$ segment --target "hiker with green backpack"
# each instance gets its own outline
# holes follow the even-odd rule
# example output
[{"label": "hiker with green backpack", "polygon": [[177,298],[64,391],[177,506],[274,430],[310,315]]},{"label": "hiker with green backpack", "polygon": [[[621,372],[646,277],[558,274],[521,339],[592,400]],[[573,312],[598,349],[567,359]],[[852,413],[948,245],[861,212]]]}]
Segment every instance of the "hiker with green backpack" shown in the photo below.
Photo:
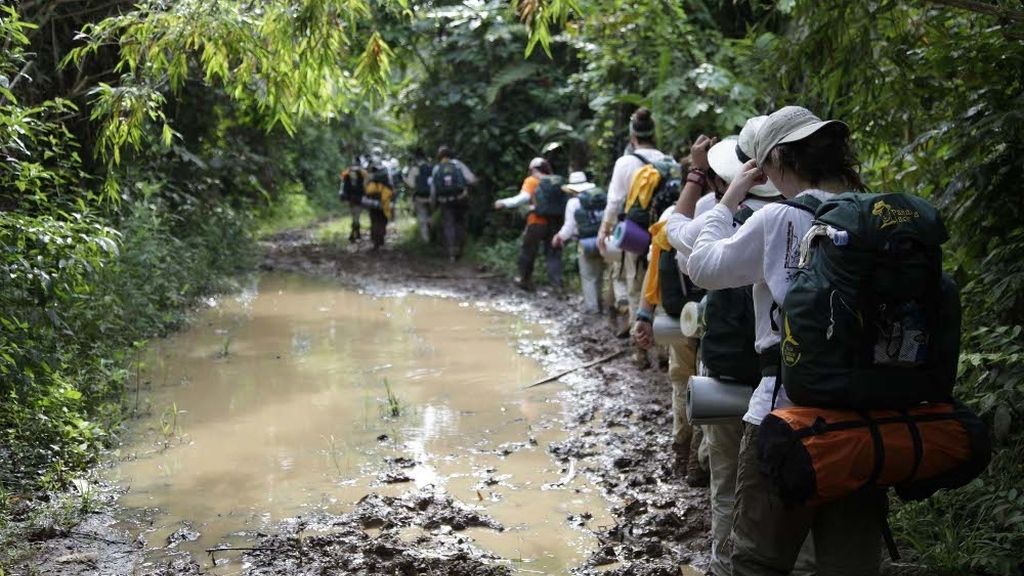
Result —
[{"label": "hiker with green backpack", "polygon": [[[809,532],[813,536],[818,574],[872,575],[879,572],[884,493],[867,489],[817,507],[783,505],[773,494],[769,481],[760,469],[757,450],[760,423],[776,407],[792,405],[784,390],[775,387],[779,363],[778,346],[782,340],[778,310],[799,267],[800,242],[811,228],[817,206],[843,192],[865,189],[856,170],[857,162],[849,144],[849,128],[839,121],[822,121],[804,108],[788,106],[768,116],[756,134],[753,157],[733,181],[719,203],[709,211],[686,266],[693,281],[710,290],[752,285],[755,322],[755,350],[759,355],[762,378],[750,400],[740,447],[733,529],[732,573],[738,576],[789,574]],[[752,187],[770,181],[788,200],[763,206],[734,231],[734,214]]]},{"label": "hiker with green backpack", "polygon": [[562,189],[564,182],[560,176],[554,175],[550,163],[542,157],[534,157],[529,164],[528,174],[523,182],[519,193],[514,196],[496,201],[494,207],[498,210],[512,208],[529,204],[530,208],[524,232],[518,260],[518,275],[513,282],[520,288],[529,292],[535,289],[532,278],[534,265],[537,254],[543,249],[548,280],[557,292],[562,290],[562,261],[561,247],[552,244],[552,239],[561,227],[568,196]]},{"label": "hiker with green backpack", "polygon": [[430,179],[430,206],[440,206],[446,251],[450,262],[454,262],[461,256],[466,235],[466,215],[468,208],[468,188],[477,182],[477,178],[465,164],[456,158],[454,152],[447,146],[440,146],[437,153],[438,163],[433,167]]},{"label": "hiker with green backpack", "polygon": [[[754,348],[755,328],[751,286],[707,291],[694,316],[703,330],[699,347],[699,377],[691,380],[690,386],[712,378],[718,385],[748,396],[761,378],[757,354]],[[738,135],[719,140],[701,135],[691,150],[692,172],[665,227],[669,242],[676,249],[681,269],[687,270],[688,257],[710,211],[753,154],[755,136],[766,115],[748,119]],[[742,412],[732,417],[701,421],[706,412],[692,416],[695,427],[699,423],[704,432],[709,461],[711,512],[711,562],[708,572],[713,576],[728,576],[732,571],[729,555],[740,442],[743,432]],[[769,182],[752,187],[733,218],[733,232],[758,209],[781,198],[777,189]],[[813,573],[813,549],[808,546],[801,555],[793,574]],[[682,331],[687,335],[698,335],[687,325],[693,322],[684,318]],[[688,403],[694,391],[684,392],[683,403]],[[703,193],[709,187],[712,193]]]},{"label": "hiker with green backpack", "polygon": [[423,243],[430,243],[430,238],[432,214],[431,201],[431,188],[430,184],[433,168],[422,148],[416,148],[411,166],[407,169],[404,179],[407,188],[413,194],[411,199],[418,226],[419,236]]},{"label": "hiker with green backpack", "polygon": [[[652,214],[655,203],[652,199],[660,193],[670,196],[673,201],[678,194],[678,188],[673,191],[666,185],[669,180],[665,171],[672,165],[678,166],[673,159],[656,148],[655,122],[649,109],[640,107],[631,117],[629,127],[632,150],[622,156],[616,161],[608,188],[607,202],[598,236],[598,245],[602,254],[607,254],[610,244],[614,247],[613,232],[618,228],[647,235],[647,228],[658,219],[659,214]],[[634,244],[619,255],[620,274],[625,280],[628,300],[629,324],[633,325],[641,302],[643,281],[647,268],[648,241]],[[647,351],[637,346],[635,359],[640,368],[647,368],[651,363]],[[679,184],[678,172],[674,181]]]}]

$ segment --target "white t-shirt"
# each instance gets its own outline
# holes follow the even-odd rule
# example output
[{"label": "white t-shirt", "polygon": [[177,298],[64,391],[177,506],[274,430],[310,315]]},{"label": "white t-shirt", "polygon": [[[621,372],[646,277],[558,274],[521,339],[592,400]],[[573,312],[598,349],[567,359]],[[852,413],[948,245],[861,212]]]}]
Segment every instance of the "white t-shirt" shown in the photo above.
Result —
[{"label": "white t-shirt", "polygon": [[[759,353],[779,343],[781,335],[772,328],[773,303],[783,301],[799,262],[799,242],[811,227],[813,219],[811,214],[798,208],[779,203],[771,203],[758,210],[740,227],[733,229],[733,213],[719,203],[707,213],[705,224],[700,231],[687,264],[689,277],[699,286],[709,289],[720,289],[752,285],[755,317],[755,349]],[[758,425],[771,409],[775,377],[764,377],[753,395],[743,420]],[[810,194],[824,201],[831,197],[831,193],[819,190],[806,190],[799,195]],[[784,389],[779,392],[775,407],[792,406]]]},{"label": "white t-shirt", "polygon": [[[621,156],[616,162],[607,192],[607,202],[603,217],[604,223],[614,225],[618,220],[618,216],[624,209],[634,174],[645,164],[641,160],[632,154]],[[649,162],[658,161],[667,156],[658,150],[653,148],[641,148],[633,151]]]}]

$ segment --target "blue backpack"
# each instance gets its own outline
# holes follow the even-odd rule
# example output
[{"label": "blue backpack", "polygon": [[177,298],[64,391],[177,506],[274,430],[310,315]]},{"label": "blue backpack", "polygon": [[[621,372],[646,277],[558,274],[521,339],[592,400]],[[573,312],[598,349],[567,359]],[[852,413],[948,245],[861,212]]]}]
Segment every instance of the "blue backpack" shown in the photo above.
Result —
[{"label": "blue backpack", "polygon": [[427,163],[423,163],[418,166],[418,171],[414,186],[414,196],[420,198],[429,197],[430,193],[430,179],[432,171],[432,166]]}]

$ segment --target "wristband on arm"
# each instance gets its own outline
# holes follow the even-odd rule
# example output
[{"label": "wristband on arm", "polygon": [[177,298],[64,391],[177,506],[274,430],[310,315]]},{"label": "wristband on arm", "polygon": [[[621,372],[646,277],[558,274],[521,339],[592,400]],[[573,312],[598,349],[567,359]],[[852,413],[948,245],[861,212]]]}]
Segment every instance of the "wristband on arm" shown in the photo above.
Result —
[{"label": "wristband on arm", "polygon": [[653,322],[653,318],[652,313],[648,311],[643,309],[638,309],[636,315],[636,321],[640,321],[645,322],[649,324]]},{"label": "wristband on arm", "polygon": [[696,168],[691,168],[688,172],[685,182],[697,184],[703,189],[706,188],[707,182],[707,175],[703,170]]}]

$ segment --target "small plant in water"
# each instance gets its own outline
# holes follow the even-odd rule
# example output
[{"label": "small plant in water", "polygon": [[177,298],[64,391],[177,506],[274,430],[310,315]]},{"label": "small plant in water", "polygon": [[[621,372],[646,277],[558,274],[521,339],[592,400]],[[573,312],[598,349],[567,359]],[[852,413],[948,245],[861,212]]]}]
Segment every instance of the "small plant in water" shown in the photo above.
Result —
[{"label": "small plant in water", "polygon": [[178,416],[186,411],[178,409],[176,403],[172,403],[172,405],[166,408],[161,415],[160,420],[161,431],[165,449],[172,438],[176,438],[180,436],[180,428],[178,424]]},{"label": "small plant in water", "polygon": [[332,434],[324,439],[328,442],[328,452],[332,460],[334,466],[339,476],[342,476],[342,469],[338,457],[338,452],[337,441],[334,435]]},{"label": "small plant in water", "polygon": [[218,358],[227,358],[231,352],[229,350],[232,338],[231,334],[229,333],[224,335],[222,340],[221,347],[217,355]]},{"label": "small plant in water", "polygon": [[387,379],[383,379],[383,383],[386,394],[384,408],[384,413],[385,417],[396,418],[400,416],[403,410],[401,402],[392,389]]}]

